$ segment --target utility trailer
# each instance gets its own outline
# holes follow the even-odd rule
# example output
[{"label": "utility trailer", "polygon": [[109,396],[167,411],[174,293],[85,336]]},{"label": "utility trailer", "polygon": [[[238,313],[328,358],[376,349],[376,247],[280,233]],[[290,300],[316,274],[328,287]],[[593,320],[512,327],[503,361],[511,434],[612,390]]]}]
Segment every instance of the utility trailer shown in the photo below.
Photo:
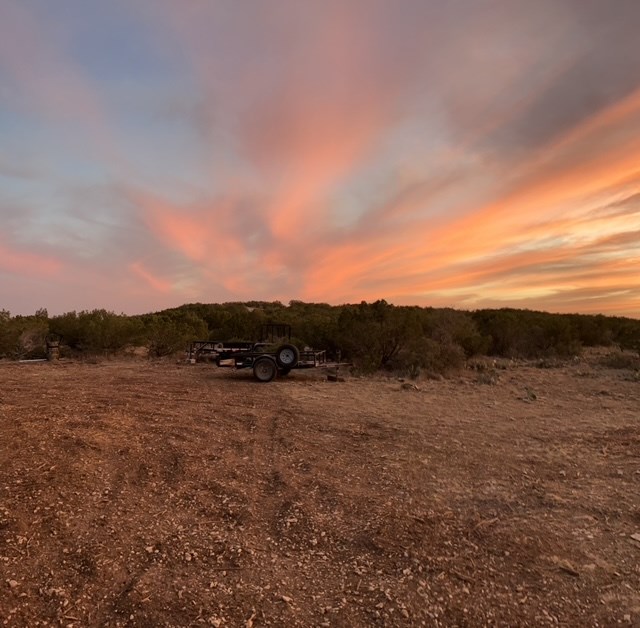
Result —
[{"label": "utility trailer", "polygon": [[261,382],[270,382],[278,376],[285,376],[295,369],[324,368],[338,368],[347,364],[327,361],[326,351],[307,348],[300,350],[291,341],[291,326],[281,324],[267,324],[262,327],[262,340],[255,342],[247,342],[193,341],[189,349],[189,361],[196,361],[200,358],[206,357],[215,362],[216,366],[240,369],[251,368],[256,379]]}]

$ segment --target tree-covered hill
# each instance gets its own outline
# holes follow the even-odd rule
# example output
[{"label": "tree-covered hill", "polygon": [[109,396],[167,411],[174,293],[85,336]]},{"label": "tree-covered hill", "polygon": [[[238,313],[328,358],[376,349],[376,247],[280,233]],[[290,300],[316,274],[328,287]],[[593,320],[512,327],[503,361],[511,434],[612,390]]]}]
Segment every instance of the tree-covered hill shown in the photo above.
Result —
[{"label": "tree-covered hill", "polygon": [[481,354],[513,358],[567,357],[578,354],[584,346],[613,346],[636,351],[640,350],[640,320],[600,315],[561,314],[512,309],[488,309],[469,312],[446,308],[395,306],[381,300],[372,303],[347,304],[336,306],[320,303],[240,302],[217,304],[195,303],[143,315],[129,316],[104,310],[72,312],[50,317],[44,308],[30,316],[13,316],[6,310],[0,310],[0,358],[44,357],[47,335],[62,338],[63,355],[113,355],[133,347],[146,347],[152,357],[171,355],[185,350],[191,340],[258,340],[263,325],[272,321],[292,325],[294,341],[298,344],[327,349],[333,355],[340,351],[343,359],[350,360],[364,370],[414,370],[425,369],[441,372],[461,366],[466,358]]}]

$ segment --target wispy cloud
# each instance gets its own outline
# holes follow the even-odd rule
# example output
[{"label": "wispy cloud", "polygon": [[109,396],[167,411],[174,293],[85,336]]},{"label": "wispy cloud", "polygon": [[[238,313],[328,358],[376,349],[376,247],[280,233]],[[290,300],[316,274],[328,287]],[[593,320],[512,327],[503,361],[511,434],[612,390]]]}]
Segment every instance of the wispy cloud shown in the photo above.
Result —
[{"label": "wispy cloud", "polygon": [[0,241],[0,273],[21,274],[31,276],[44,277],[49,280],[59,274],[63,266],[62,262],[55,258],[17,249],[9,246]]},{"label": "wispy cloud", "polygon": [[171,282],[154,274],[147,269],[142,262],[138,261],[139,262],[134,262],[129,265],[130,270],[135,274],[140,277],[146,282],[155,290],[162,293],[170,292],[172,286]]}]

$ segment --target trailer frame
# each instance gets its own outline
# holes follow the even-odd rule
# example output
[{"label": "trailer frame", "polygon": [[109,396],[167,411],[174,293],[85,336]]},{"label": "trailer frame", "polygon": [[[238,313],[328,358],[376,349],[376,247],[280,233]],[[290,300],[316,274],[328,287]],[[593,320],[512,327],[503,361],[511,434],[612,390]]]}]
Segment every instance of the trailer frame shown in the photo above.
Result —
[{"label": "trailer frame", "polygon": [[291,325],[278,323],[269,323],[262,326],[260,340],[256,342],[244,341],[194,341],[190,343],[188,356],[189,362],[194,362],[205,355],[219,367],[241,369],[252,368],[255,379],[264,383],[272,381],[278,376],[286,376],[293,370],[320,368],[334,368],[337,373],[340,366],[346,366],[350,364],[340,362],[340,354],[337,361],[327,361],[327,350],[317,350],[307,347],[301,350],[291,342]]}]

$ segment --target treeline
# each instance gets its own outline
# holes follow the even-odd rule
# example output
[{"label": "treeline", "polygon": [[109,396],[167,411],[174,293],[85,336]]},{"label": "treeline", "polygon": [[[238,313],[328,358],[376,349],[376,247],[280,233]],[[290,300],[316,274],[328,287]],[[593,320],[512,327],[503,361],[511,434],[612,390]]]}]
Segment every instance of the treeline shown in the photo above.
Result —
[{"label": "treeline", "polygon": [[410,306],[393,306],[381,299],[373,303],[335,306],[292,301],[288,306],[278,302],[257,302],[214,304],[189,304],[155,313],[132,316],[101,310],[72,312],[50,317],[44,308],[31,316],[13,316],[5,310],[0,310],[0,357],[13,359],[46,357],[46,338],[60,338],[62,355],[112,355],[143,346],[151,357],[169,356],[185,350],[191,340],[259,340],[263,324],[271,322],[286,323],[292,325],[294,342],[300,345],[326,349],[333,358],[339,354],[365,371],[383,369],[416,373],[422,370],[441,372],[460,367],[466,359],[480,354],[512,358],[562,358],[577,355],[586,346],[617,346],[623,349],[640,350],[640,320],[599,315],[558,314],[512,309],[461,311],[453,309]]}]

